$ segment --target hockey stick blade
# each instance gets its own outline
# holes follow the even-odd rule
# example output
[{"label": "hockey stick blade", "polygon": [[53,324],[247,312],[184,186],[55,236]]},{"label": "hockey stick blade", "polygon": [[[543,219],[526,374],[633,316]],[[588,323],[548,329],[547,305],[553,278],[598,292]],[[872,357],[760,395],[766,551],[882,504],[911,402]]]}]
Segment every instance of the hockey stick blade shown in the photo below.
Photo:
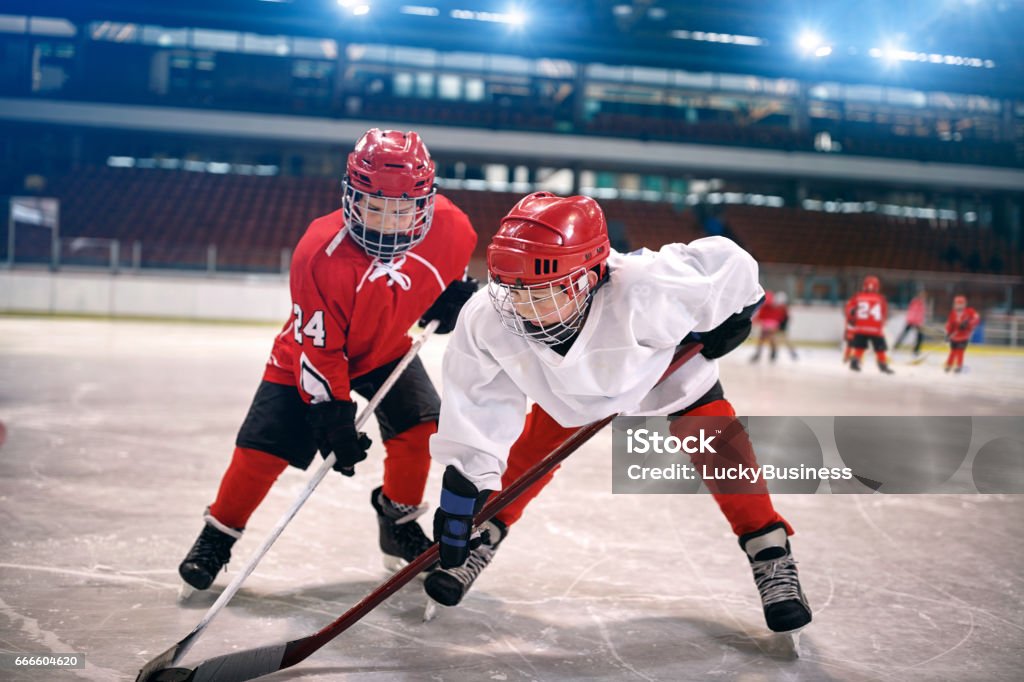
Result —
[{"label": "hockey stick blade", "polygon": [[[194,668],[167,668],[157,671],[150,677],[139,676],[137,682],[243,682],[296,665],[348,629],[429,566],[439,560],[439,547],[435,542],[427,550],[337,619],[312,635],[297,640],[224,655],[202,661]],[[579,428],[566,440],[514,482],[491,499],[474,519],[475,526],[487,521],[512,502],[525,490],[553,469],[614,419],[614,414],[603,419]],[[671,362],[657,383],[659,384],[702,349],[700,343],[688,343],[678,348]]]}]

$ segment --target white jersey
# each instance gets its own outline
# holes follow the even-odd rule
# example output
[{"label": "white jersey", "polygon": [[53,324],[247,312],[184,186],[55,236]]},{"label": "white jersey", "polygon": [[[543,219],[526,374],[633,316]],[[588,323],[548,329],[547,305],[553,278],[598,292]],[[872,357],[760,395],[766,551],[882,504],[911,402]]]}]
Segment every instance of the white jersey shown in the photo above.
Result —
[{"label": "white jersey", "polygon": [[520,337],[504,329],[485,289],[478,292],[465,304],[444,356],[442,402],[438,431],[431,439],[431,456],[442,465],[453,465],[480,489],[499,490],[509,451],[523,429],[528,401],[534,400],[563,427],[580,426],[617,413],[633,415],[664,415],[687,407],[705,394],[718,380],[718,364],[698,354],[659,386],[654,387],[670,363],[677,345],[691,332],[709,331],[763,296],[755,260],[729,239],[711,236],[688,244],[669,244],[656,253],[646,249],[629,254],[611,253],[608,262],[610,277],[592,296],[588,316],[572,347],[564,357],[543,344]]}]

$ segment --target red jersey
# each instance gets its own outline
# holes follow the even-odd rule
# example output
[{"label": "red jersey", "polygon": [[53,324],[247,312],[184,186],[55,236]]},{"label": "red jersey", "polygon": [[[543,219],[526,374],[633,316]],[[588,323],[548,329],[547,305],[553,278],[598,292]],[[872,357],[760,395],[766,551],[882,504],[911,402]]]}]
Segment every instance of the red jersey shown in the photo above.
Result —
[{"label": "red jersey", "polygon": [[306,402],[350,399],[350,380],[404,356],[412,344],[408,332],[448,285],[463,276],[478,239],[467,216],[447,198],[436,195],[432,225],[423,242],[388,264],[375,260],[347,236],[341,209],[312,221],[295,249],[290,270],[292,315],[276,339],[263,378],[268,381],[297,386]]},{"label": "red jersey", "polygon": [[957,342],[964,342],[969,340],[973,332],[980,322],[980,316],[973,308],[967,307],[964,310],[958,313],[955,309],[951,311],[946,324],[946,331],[950,341]]},{"label": "red jersey", "polygon": [[788,311],[786,306],[771,304],[766,302],[758,310],[753,319],[754,322],[760,324],[764,330],[778,330],[788,316]]},{"label": "red jersey", "polygon": [[887,300],[881,293],[869,292],[858,292],[847,303],[845,309],[848,329],[852,329],[853,333],[870,336],[884,336],[884,325],[887,319]]}]

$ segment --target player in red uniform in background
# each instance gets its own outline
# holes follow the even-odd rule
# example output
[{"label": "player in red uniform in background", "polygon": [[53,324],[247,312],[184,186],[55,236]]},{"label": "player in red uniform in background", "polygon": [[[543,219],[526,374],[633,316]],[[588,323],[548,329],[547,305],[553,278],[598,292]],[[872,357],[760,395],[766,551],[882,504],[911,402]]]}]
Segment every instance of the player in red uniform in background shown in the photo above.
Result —
[{"label": "player in red uniform in background", "polygon": [[973,332],[980,322],[980,316],[974,309],[967,306],[967,300],[965,296],[959,295],[954,297],[953,306],[946,323],[946,337],[950,344],[950,353],[945,364],[944,371],[948,372],[955,367],[955,372],[960,373],[963,367],[964,353]]},{"label": "player in red uniform in background", "polygon": [[774,298],[775,305],[782,309],[782,318],[777,335],[777,340],[789,350],[792,360],[797,360],[798,356],[796,350],[788,336],[788,327],[790,320],[790,314],[788,306],[788,294],[784,291],[776,291]]},{"label": "player in red uniform in background", "polygon": [[757,311],[753,318],[752,322],[760,327],[760,331],[755,354],[751,357],[750,362],[755,363],[759,361],[764,344],[768,343],[770,350],[769,360],[775,363],[777,356],[777,343],[776,338],[788,316],[788,312],[785,306],[776,303],[774,294],[770,291],[766,291],[764,303]]},{"label": "player in red uniform in background", "polygon": [[[359,140],[349,157],[342,187],[342,208],[312,222],[296,247],[290,270],[291,315],[276,339],[261,382],[239,433],[231,462],[223,477],[215,501],[206,509],[204,529],[179,567],[180,576],[195,589],[207,589],[230,557],[230,551],[252,514],[288,464],[306,469],[317,452],[336,455],[335,469],[348,477],[365,457],[371,441],[355,429],[356,408],[351,393],[372,397],[411,346],[408,330],[418,321],[440,320],[439,333],[451,332],[461,307],[476,289],[475,281],[461,281],[477,239],[467,215],[435,190],[435,166],[417,133],[371,129]],[[371,503],[379,518],[381,550],[392,563],[416,557],[431,544],[415,519],[425,511],[422,498],[430,463],[428,441],[436,429],[441,402],[420,360],[413,360],[375,411],[386,453],[383,486],[373,491]]]},{"label": "player in red uniform in background", "polygon": [[886,352],[887,346],[884,334],[884,325],[887,319],[888,307],[886,299],[880,292],[880,282],[876,276],[866,276],[862,285],[862,291],[854,295],[846,304],[845,315],[848,326],[853,330],[853,337],[850,343],[852,354],[850,361],[850,370],[861,371],[861,360],[870,341],[875,352],[880,371],[887,374],[893,373],[887,362]]}]

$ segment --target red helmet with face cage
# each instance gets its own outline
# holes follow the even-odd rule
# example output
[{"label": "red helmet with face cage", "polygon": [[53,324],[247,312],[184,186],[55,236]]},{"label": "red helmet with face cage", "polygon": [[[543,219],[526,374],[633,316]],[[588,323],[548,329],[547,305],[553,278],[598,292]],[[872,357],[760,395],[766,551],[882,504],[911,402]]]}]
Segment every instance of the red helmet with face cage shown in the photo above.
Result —
[{"label": "red helmet with face cage", "polygon": [[865,292],[869,292],[876,293],[880,291],[880,282],[877,276],[869,275],[864,278],[862,286],[862,290]]},{"label": "red helmet with face cage", "polygon": [[572,337],[582,325],[595,283],[603,280],[607,270],[606,262],[611,252],[604,213],[595,200],[583,196],[559,197],[547,192],[537,192],[521,199],[503,220],[487,251],[490,297],[506,329],[520,336],[551,345],[559,344]]},{"label": "red helmet with face cage", "polygon": [[435,166],[425,145],[417,133],[373,128],[364,134],[349,155],[343,185],[343,215],[351,236],[370,256],[384,260],[392,260],[411,249],[425,237],[432,223],[435,194]]},{"label": "red helmet with face cage", "polygon": [[595,200],[584,196],[559,197],[547,192],[537,192],[525,197],[502,219],[500,227],[487,250],[487,261],[489,273],[494,281],[504,284],[524,286],[549,282],[581,269],[588,270],[599,266],[603,276],[605,263],[611,250],[604,213]]}]

